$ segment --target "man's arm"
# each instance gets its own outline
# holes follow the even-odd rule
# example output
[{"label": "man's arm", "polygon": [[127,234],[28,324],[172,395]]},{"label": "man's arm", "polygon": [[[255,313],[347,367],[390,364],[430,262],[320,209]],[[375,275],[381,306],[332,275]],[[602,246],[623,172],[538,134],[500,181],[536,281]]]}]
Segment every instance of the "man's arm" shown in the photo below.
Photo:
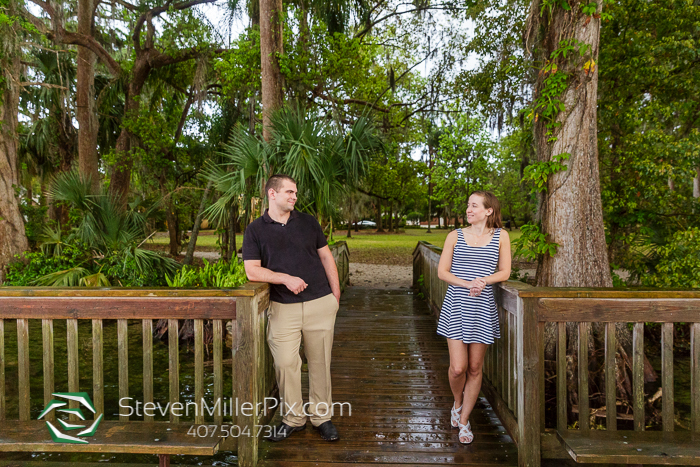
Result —
[{"label": "man's arm", "polygon": [[[245,260],[244,263],[246,274],[250,281],[285,285],[287,288],[295,294],[299,294],[309,285],[300,278],[283,273],[277,273],[261,266],[261,260]],[[338,282],[336,271],[336,283]]]},{"label": "man's arm", "polygon": [[339,303],[341,294],[337,267],[335,261],[329,247],[327,245],[317,250],[322,263],[330,286],[333,294]]}]

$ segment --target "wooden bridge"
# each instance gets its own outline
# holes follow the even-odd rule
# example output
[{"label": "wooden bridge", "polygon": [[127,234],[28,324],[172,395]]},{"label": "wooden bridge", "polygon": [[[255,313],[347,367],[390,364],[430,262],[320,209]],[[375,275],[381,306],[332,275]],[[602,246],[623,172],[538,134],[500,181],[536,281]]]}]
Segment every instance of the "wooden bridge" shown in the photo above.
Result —
[{"label": "wooden bridge", "polygon": [[362,289],[350,288],[343,295],[336,325],[332,369],[334,402],[350,402],[353,413],[333,418],[342,438],[338,443],[323,442],[314,430],[307,429],[280,443],[265,443],[261,446],[259,466],[280,467],[323,465],[338,467],[379,464],[394,467],[412,465],[517,465],[517,449],[485,398],[480,399],[471,419],[476,438],[470,447],[459,445],[457,430],[450,427],[450,408],[453,398],[447,379],[449,361],[445,339],[436,335],[435,318],[425,301],[417,299],[411,290]]},{"label": "wooden bridge", "polygon": [[[0,453],[0,465],[32,465],[16,451],[86,453],[52,458],[63,463],[104,461],[107,452],[111,462],[148,463],[155,453],[166,466],[171,455],[196,456],[175,458],[175,462],[249,466],[435,465],[439,464],[539,466],[551,459],[554,465],[574,462],[699,465],[700,457],[700,292],[658,291],[539,289],[511,282],[498,286],[497,295],[503,338],[490,348],[486,358],[483,392],[472,418],[476,440],[471,446],[461,446],[448,420],[452,397],[447,380],[448,355],[445,342],[435,334],[435,313],[439,308],[446,286],[436,278],[440,249],[421,242],[414,252],[414,281],[421,291],[350,288],[344,293],[337,321],[333,361],[334,401],[350,404],[352,412],[334,416],[342,438],[338,443],[325,443],[310,429],[277,444],[260,441],[261,427],[277,424],[271,412],[241,410],[236,413],[206,413],[200,401],[233,398],[257,407],[276,394],[271,359],[265,343],[265,311],[270,300],[267,286],[253,283],[233,290],[0,289]],[[631,406],[619,406],[614,378],[605,379],[603,391],[607,407],[617,408],[606,412],[590,409],[588,372],[591,329],[600,323],[606,335],[601,364],[605,374],[615,374],[617,366],[614,326],[616,322],[632,323],[634,339],[631,361],[633,394]],[[86,446],[54,443],[37,416],[56,392],[90,391],[98,413],[108,419]],[[662,424],[657,431],[645,430],[645,409],[650,409],[642,377],[645,322],[662,323]],[[673,323],[691,323],[689,402],[675,404],[674,393],[687,379],[673,377],[680,355],[673,353]],[[124,398],[198,406],[196,415],[137,415],[115,403]],[[557,345],[556,358],[551,362],[544,360],[544,327],[554,326]],[[348,250],[343,242],[332,248],[344,283],[348,277]],[[168,323],[168,345],[152,340],[155,319]],[[183,319],[192,319],[192,344],[184,344],[176,338]],[[575,323],[579,346],[567,356],[566,323]],[[570,420],[569,387],[576,387],[578,420]],[[567,358],[579,362],[577,374],[567,374]],[[554,394],[545,400],[545,392],[554,386]],[[224,344],[231,334],[232,351]]]}]

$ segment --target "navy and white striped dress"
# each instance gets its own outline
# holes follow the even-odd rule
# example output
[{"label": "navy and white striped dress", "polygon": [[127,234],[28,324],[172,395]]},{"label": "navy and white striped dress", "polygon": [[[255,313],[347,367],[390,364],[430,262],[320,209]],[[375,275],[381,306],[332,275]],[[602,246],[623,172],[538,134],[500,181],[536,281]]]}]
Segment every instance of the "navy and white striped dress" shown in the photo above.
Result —
[{"label": "navy and white striped dress", "polygon": [[[500,338],[500,331],[497,310],[492,285],[487,285],[479,296],[475,297],[469,296],[470,291],[466,288],[449,285],[442,307],[439,319],[437,333],[442,336],[467,343],[477,343],[492,344],[496,338]],[[501,228],[497,228],[490,242],[485,247],[470,247],[465,241],[462,229],[458,229],[458,239],[454,249],[450,272],[461,279],[471,281],[478,277],[485,277],[495,273],[499,256],[499,240]]]}]

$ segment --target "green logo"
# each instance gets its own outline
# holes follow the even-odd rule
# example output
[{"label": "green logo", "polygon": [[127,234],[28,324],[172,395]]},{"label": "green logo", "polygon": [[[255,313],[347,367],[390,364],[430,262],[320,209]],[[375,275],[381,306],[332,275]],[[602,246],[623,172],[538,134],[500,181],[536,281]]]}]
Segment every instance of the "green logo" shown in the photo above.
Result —
[{"label": "green logo", "polygon": [[[54,442],[63,443],[73,443],[88,444],[88,440],[77,438],[80,437],[90,437],[94,435],[103,417],[101,413],[88,429],[85,425],[72,424],[57,418],[58,422],[64,430],[69,431],[71,430],[84,429],[77,434],[78,437],[71,436],[63,433],[48,421],[45,422]],[[80,408],[71,409],[62,407],[67,406],[67,402],[60,400],[54,399],[49,402],[37,419],[41,419],[46,415],[56,409],[58,412],[76,415],[81,420],[85,420],[85,416]],[[78,392],[72,393],[53,393],[52,395],[59,398],[78,402],[94,414],[96,413],[92,400],[86,392]]]}]

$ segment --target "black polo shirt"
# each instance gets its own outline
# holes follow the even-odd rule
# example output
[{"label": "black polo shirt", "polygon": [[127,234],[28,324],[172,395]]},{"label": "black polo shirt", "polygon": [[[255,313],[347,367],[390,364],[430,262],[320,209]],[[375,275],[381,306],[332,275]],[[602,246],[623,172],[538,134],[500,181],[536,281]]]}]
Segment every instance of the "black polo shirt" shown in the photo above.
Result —
[{"label": "black polo shirt", "polygon": [[317,299],[332,293],[325,271],[317,250],[328,244],[317,220],[309,214],[292,211],[286,224],[274,221],[266,210],[263,216],[252,222],[246,229],[243,242],[243,260],[261,260],[261,266],[277,273],[285,273],[303,279],[308,285],[304,291],[296,295],[283,284],[271,284],[270,300],[281,303],[297,303]]}]

